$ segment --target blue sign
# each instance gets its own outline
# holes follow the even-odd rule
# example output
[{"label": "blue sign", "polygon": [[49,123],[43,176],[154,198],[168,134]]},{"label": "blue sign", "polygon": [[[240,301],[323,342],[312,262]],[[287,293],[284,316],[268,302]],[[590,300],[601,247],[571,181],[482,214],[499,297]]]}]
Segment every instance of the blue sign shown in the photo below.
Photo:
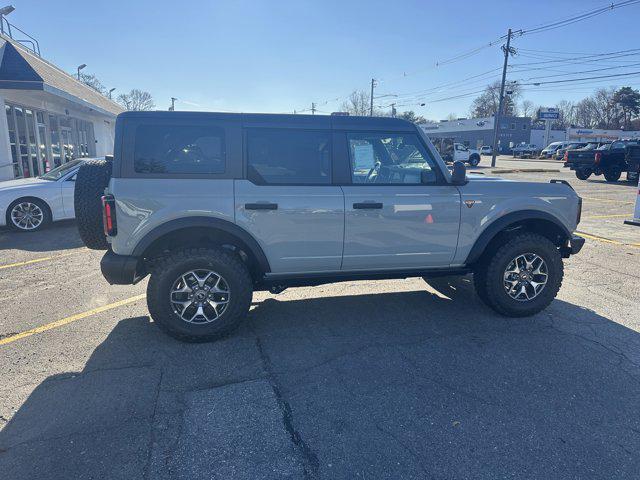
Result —
[{"label": "blue sign", "polygon": [[559,112],[555,111],[543,111],[539,112],[539,119],[546,120],[555,120],[559,119]]}]

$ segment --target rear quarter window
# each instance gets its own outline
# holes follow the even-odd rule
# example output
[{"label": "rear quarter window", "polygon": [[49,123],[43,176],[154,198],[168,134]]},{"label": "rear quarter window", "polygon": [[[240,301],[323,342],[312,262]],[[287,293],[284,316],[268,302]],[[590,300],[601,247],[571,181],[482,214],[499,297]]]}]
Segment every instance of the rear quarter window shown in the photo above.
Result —
[{"label": "rear quarter window", "polygon": [[162,124],[160,125],[137,125],[135,133],[134,162],[134,169],[136,173],[150,174],[220,174],[225,172],[226,166],[226,158],[224,130],[218,127],[201,125],[180,125]]}]

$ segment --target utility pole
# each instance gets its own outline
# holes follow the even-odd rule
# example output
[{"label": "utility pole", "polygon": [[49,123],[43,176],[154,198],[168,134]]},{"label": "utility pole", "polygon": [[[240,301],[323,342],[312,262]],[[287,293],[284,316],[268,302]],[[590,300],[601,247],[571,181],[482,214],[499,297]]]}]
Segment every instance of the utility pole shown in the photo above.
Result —
[{"label": "utility pole", "polygon": [[396,117],[397,113],[395,106],[397,104],[393,103],[391,105],[390,103],[391,109],[391,115],[394,119]]},{"label": "utility pole", "polygon": [[508,63],[508,59],[510,54],[516,51],[510,47],[510,43],[512,35],[512,30],[508,29],[506,46],[501,46],[504,53],[504,61],[502,75],[498,109],[494,116],[494,131],[492,151],[492,157],[491,166],[495,168],[496,162],[496,156],[498,145],[498,141],[500,117],[502,113],[504,100],[504,93]]},{"label": "utility pole", "polygon": [[313,101],[312,103],[311,106],[311,111],[312,115],[315,115],[316,109],[316,105]]},{"label": "utility pole", "polygon": [[371,81],[370,103],[370,116],[373,116],[373,111],[374,93],[374,89],[376,85],[376,82],[374,78],[372,78]]}]

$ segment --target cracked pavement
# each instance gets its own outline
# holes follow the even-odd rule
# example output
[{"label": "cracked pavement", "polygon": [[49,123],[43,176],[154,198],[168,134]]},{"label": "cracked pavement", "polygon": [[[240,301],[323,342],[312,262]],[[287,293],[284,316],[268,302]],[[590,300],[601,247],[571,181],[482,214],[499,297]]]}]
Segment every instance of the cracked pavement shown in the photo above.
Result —
[{"label": "cracked pavement", "polygon": [[[587,240],[583,252],[567,261],[564,285],[549,309],[530,319],[509,319],[498,316],[479,302],[468,278],[433,280],[428,286],[420,279],[346,283],[288,290],[278,296],[256,292],[249,317],[236,334],[212,344],[182,344],[162,334],[149,319],[143,299],[0,347],[0,473],[6,479],[212,479],[495,478],[540,479],[636,478],[640,467],[640,248]],[[134,287],[106,285],[98,269],[99,253],[81,248],[73,222],[65,222],[40,233],[21,235],[0,231],[0,265],[50,255],[54,259],[0,271],[2,306],[0,336],[25,330],[144,292],[146,282]],[[608,198],[606,205],[586,200],[583,216],[626,213],[634,188],[597,181],[580,182],[564,173],[509,175],[518,178],[567,178],[586,197]],[[598,220],[595,234],[625,241],[640,237],[640,230],[622,226],[620,218]],[[593,218],[580,225],[584,231],[596,224]]]}]

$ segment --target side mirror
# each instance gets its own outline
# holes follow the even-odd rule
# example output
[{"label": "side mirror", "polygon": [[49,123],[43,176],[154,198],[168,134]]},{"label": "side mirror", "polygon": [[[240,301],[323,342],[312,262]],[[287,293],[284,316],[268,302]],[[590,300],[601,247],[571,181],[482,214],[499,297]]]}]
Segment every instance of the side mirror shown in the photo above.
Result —
[{"label": "side mirror", "polygon": [[467,183],[466,172],[466,167],[464,163],[460,161],[456,161],[453,163],[452,178],[452,185],[464,185]]}]

